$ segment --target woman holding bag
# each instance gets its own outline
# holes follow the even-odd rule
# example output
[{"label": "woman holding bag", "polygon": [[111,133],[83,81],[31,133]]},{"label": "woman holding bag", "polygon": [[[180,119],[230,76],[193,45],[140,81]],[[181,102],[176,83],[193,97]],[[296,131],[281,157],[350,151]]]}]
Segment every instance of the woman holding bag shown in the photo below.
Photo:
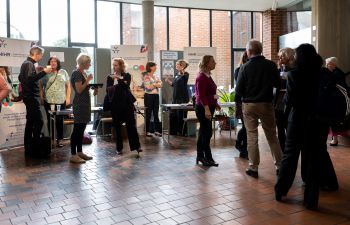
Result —
[{"label": "woman holding bag", "polygon": [[[50,117],[48,112],[52,105],[57,111],[57,108],[64,109],[70,104],[70,98],[71,90],[69,82],[69,76],[66,70],[62,69],[60,60],[56,56],[52,56],[48,61],[47,65],[51,66],[52,72],[40,80],[39,89],[40,87],[40,97],[41,101],[44,105],[47,116],[47,126],[50,131]],[[56,119],[57,143],[57,147],[64,147],[60,142],[63,138],[63,116],[57,116]]]}]

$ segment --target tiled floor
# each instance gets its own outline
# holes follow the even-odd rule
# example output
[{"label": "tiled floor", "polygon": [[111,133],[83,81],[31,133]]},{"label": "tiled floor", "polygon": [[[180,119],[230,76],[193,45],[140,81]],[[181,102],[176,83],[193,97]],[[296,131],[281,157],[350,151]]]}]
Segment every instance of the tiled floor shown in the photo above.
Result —
[{"label": "tiled floor", "polygon": [[205,168],[195,165],[195,138],[172,138],[174,146],[170,148],[162,139],[140,137],[145,151],[138,160],[135,153],[126,152],[123,156],[116,156],[113,143],[94,139],[93,145],[85,146],[84,150],[94,156],[94,160],[82,165],[73,165],[68,162],[69,156],[68,146],[62,149],[55,150],[51,160],[25,160],[22,149],[13,150],[0,153],[0,224],[70,224],[158,224],[162,225],[175,224],[223,224],[227,225],[246,224],[350,224],[350,141],[341,138],[340,146],[328,148],[337,172],[341,190],[332,193],[322,192],[319,211],[308,211],[302,205],[302,189],[299,170],[293,187],[288,195],[289,199],[287,203],[275,202],[273,189],[276,179],[271,157],[264,136],[260,134],[261,164],[258,180],[244,175],[247,161],[238,157],[238,153],[233,147],[233,140],[228,139],[228,131],[217,135],[216,143],[211,142],[215,160],[221,164],[218,168]]}]

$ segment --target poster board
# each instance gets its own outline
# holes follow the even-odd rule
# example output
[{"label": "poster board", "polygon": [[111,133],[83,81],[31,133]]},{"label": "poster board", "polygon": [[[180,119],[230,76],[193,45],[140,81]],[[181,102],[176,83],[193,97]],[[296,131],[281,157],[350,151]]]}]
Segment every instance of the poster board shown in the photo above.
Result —
[{"label": "poster board", "polygon": [[[145,71],[148,60],[148,50],[147,45],[111,45],[111,59],[116,58],[123,58],[127,66],[127,70],[131,75],[132,82],[130,88],[133,90],[133,94],[138,98],[143,98],[144,93],[143,88],[139,87],[143,84],[143,77],[142,73]],[[112,72],[112,67],[111,70]]]},{"label": "poster board", "polygon": [[28,40],[24,40],[5,38],[0,38],[0,65],[3,66],[16,67],[20,67],[23,62],[29,55],[30,47],[36,43],[33,41]]},{"label": "poster board", "polygon": [[26,108],[24,104],[20,102],[16,102],[11,105],[3,106],[0,113],[0,149],[9,148],[17,146],[20,146],[24,144],[24,133],[26,121]]},{"label": "poster board", "polygon": [[183,51],[173,51],[161,50],[160,53],[160,63],[161,79],[163,83],[161,90],[161,104],[167,104],[172,102],[173,89],[171,85],[168,84],[165,80],[165,79],[168,75],[172,79],[174,78],[177,71],[176,70],[176,63],[179,59],[183,59]]},{"label": "poster board", "polygon": [[[197,74],[199,70],[198,67],[199,63],[204,55],[210,55],[214,56],[214,59],[216,59],[216,48],[214,47],[185,47],[184,50],[184,58],[189,64],[187,71],[190,74],[188,82],[189,85],[194,85],[196,77]],[[216,74],[214,69],[212,72],[212,77],[215,82],[216,82]]]}]

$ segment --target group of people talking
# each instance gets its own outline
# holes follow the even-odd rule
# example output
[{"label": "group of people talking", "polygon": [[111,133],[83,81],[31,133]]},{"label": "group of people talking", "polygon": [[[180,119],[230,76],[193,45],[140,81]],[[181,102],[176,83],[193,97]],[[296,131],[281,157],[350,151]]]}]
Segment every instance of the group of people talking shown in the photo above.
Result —
[{"label": "group of people talking", "polygon": [[[283,201],[292,185],[297,168],[300,151],[301,153],[302,179],[305,186],[304,202],[307,208],[312,209],[318,207],[319,190],[321,186],[333,190],[339,189],[335,172],[327,150],[327,140],[330,124],[319,119],[317,106],[320,84],[325,77],[336,74],[339,85],[346,86],[344,75],[336,65],[337,60],[333,57],[326,60],[326,68],[322,67],[323,61],[311,44],[303,44],[295,49],[287,48],[281,49],[278,54],[279,58],[278,65],[262,56],[262,43],[256,40],[251,40],[247,43],[246,50],[234,75],[236,83],[236,117],[242,120],[242,129],[238,132],[236,147],[240,152],[240,156],[249,160],[246,174],[257,179],[260,160],[258,138],[258,128],[260,120],[272,154],[277,177],[275,188],[276,201]],[[43,122],[40,106],[44,105],[47,113],[53,106],[63,108],[73,105],[74,127],[70,138],[71,152],[70,163],[82,163],[93,158],[83,152],[82,143],[85,128],[91,117],[90,86],[93,76],[87,72],[91,64],[91,58],[82,52],[76,59],[77,67],[70,76],[61,66],[60,60],[56,57],[50,57],[46,67],[35,66],[43,55],[43,48],[34,45],[30,50],[30,55],[23,63],[20,70],[19,79],[22,89],[22,98],[27,110],[27,119],[24,138],[25,155],[43,157],[40,147],[40,138]],[[107,75],[106,81],[107,85],[103,109],[111,111],[114,127],[116,131],[116,154],[123,154],[123,143],[121,128],[125,122],[131,151],[142,152],[136,125],[135,106],[136,99],[129,88],[133,77],[126,70],[126,62],[121,58],[113,58],[112,63],[113,72]],[[197,141],[197,150],[196,163],[207,167],[220,165],[214,160],[211,150],[210,143],[212,135],[212,121],[215,110],[220,110],[216,86],[211,73],[215,68],[216,64],[214,57],[206,54],[201,60],[195,82],[194,109],[200,125]],[[159,117],[159,90],[164,84],[156,74],[157,66],[155,62],[148,62],[143,77],[146,137],[162,136],[162,127]],[[189,63],[180,59],[176,64],[176,73],[173,78],[165,77],[165,83],[173,87],[173,104],[189,103],[190,98],[187,87],[189,75],[186,71]],[[57,137],[57,146],[62,148],[63,128],[63,118],[56,119]],[[176,110],[177,133],[182,135],[183,120],[187,115],[186,111]],[[0,101],[8,95],[5,78],[0,75]],[[332,147],[338,144],[337,133],[333,133]],[[71,104],[71,88],[75,93]],[[95,88],[92,95],[97,95],[99,91]]]}]

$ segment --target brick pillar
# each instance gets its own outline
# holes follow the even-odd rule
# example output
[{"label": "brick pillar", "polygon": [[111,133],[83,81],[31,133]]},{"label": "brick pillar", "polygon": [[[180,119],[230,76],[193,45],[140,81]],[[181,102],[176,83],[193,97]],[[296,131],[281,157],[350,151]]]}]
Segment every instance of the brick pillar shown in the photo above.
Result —
[{"label": "brick pillar", "polygon": [[279,42],[278,38],[282,35],[287,33],[286,30],[287,26],[286,25],[286,15],[287,15],[286,11],[282,10],[278,10],[272,11],[273,10],[269,10],[264,12],[263,13],[263,54],[266,58],[271,60],[277,63],[278,57],[277,55],[279,50]]}]

